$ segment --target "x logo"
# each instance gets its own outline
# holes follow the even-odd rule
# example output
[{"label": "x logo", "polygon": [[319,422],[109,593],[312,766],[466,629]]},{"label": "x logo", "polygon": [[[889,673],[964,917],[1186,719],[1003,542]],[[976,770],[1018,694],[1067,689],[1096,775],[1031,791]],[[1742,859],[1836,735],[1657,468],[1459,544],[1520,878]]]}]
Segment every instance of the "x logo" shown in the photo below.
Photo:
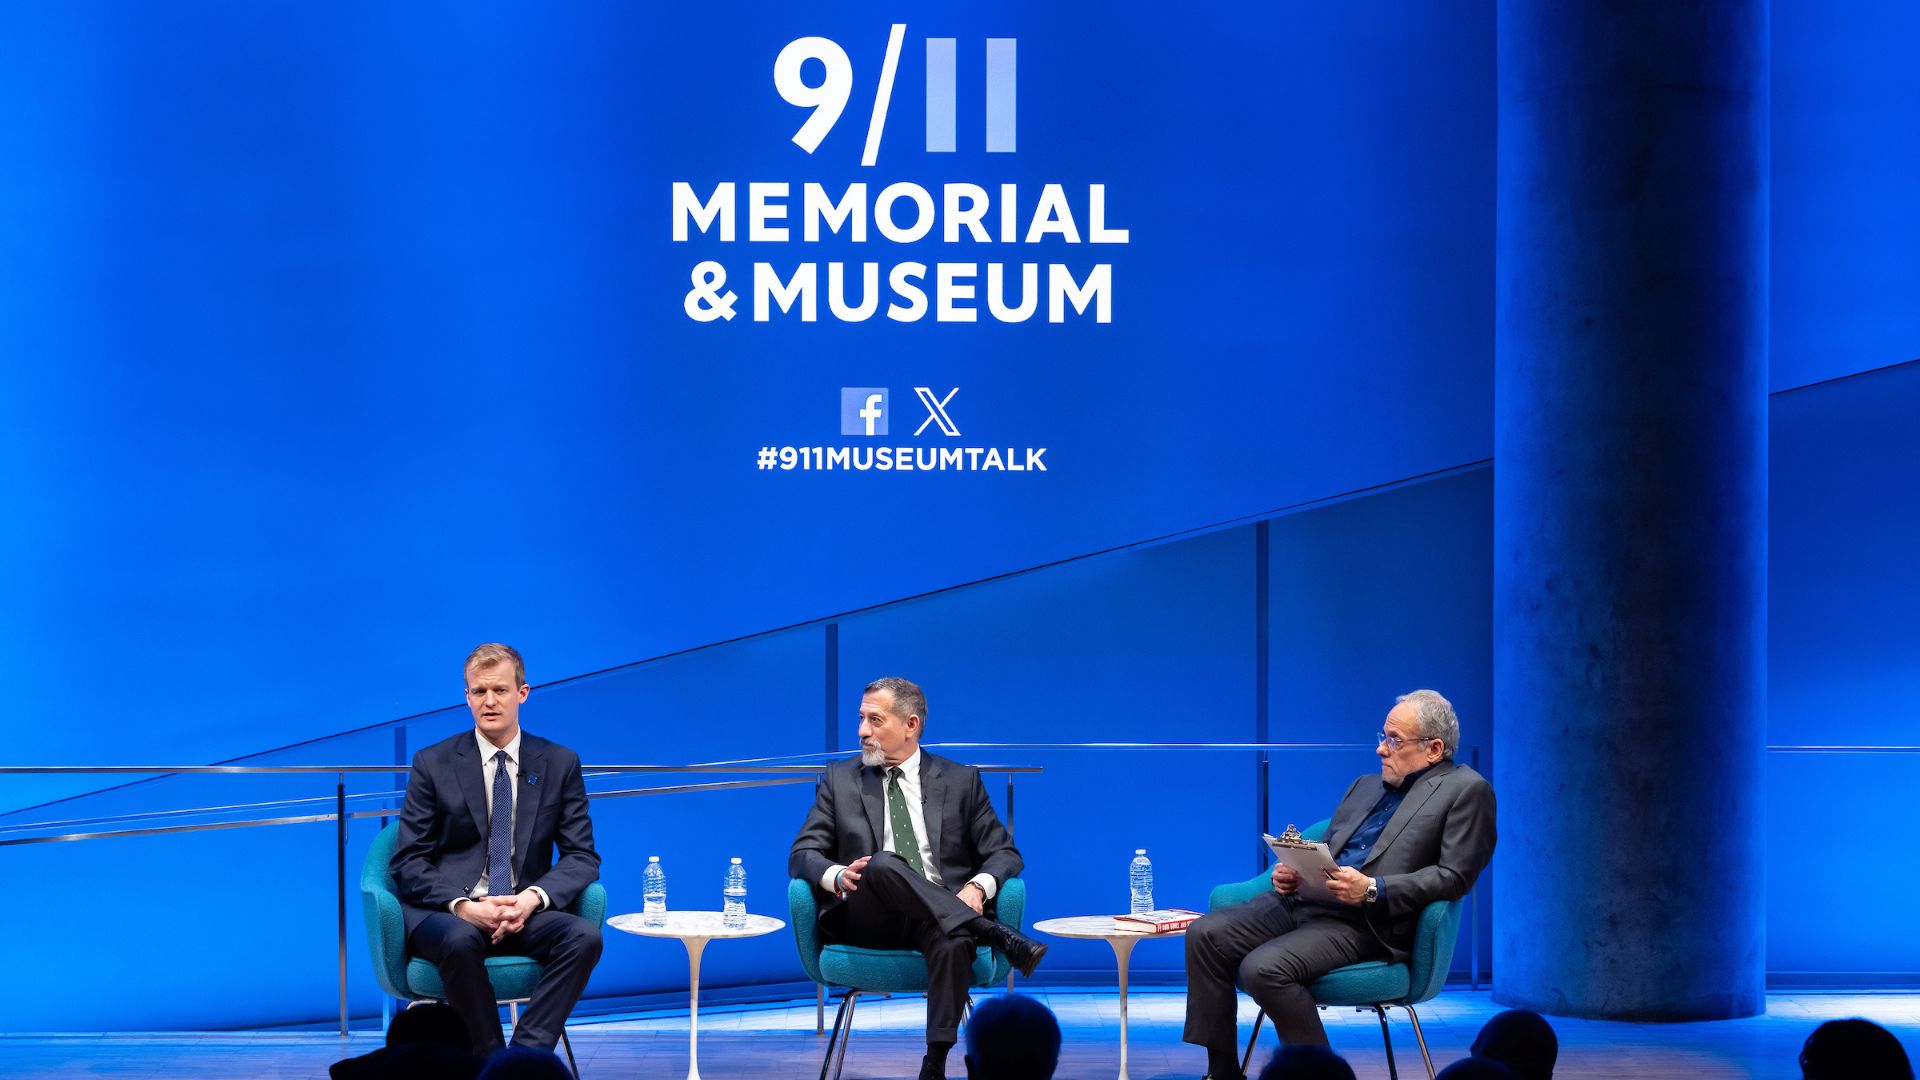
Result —
[{"label": "x logo", "polygon": [[952,388],[944,398],[936,399],[931,389],[927,387],[914,387],[915,393],[928,411],[929,415],[913,433],[917,437],[922,434],[929,424],[937,424],[942,432],[948,437],[959,437],[961,433],[946,411],[945,406],[958,392],[958,388]]}]

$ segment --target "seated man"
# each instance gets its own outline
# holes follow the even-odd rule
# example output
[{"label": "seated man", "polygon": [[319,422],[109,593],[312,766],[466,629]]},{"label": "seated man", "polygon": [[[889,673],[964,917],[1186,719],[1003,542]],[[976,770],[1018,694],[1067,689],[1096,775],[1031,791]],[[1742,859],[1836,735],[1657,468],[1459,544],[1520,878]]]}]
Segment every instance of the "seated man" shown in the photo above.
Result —
[{"label": "seated man", "polygon": [[792,847],[788,872],[825,893],[818,922],[825,941],[875,949],[915,949],[926,955],[928,967],[927,1051],[919,1076],[941,1078],[966,1004],[977,942],[999,949],[1020,972],[1030,975],[1047,949],[992,919],[991,905],[1001,883],[1019,873],[1024,864],[993,808],[976,769],[919,750],[927,704],[919,686],[902,678],[881,678],[864,688],[859,714],[860,757],[829,765],[818,785],[815,802]]},{"label": "seated man", "polygon": [[1432,901],[1464,897],[1488,862],[1495,846],[1495,802],[1490,784],[1473,769],[1452,761],[1459,739],[1458,721],[1448,700],[1428,689],[1399,697],[1377,739],[1380,778],[1364,775],[1352,784],[1333,815],[1325,842],[1341,868],[1329,884],[1335,900],[1321,903],[1295,896],[1300,879],[1286,864],[1275,863],[1270,894],[1202,917],[1190,927],[1185,944],[1189,985],[1185,1041],[1206,1047],[1212,1080],[1241,1077],[1235,1019],[1234,976],[1269,1015],[1283,1044],[1324,1044],[1328,1041],[1307,985],[1333,968],[1377,958],[1405,962],[1421,911]]},{"label": "seated man", "polygon": [[498,1009],[483,962],[489,954],[524,955],[543,963],[544,974],[514,1031],[514,1044],[552,1049],[602,950],[600,926],[564,911],[600,875],[579,759],[571,750],[519,730],[518,709],[530,694],[520,654],[504,644],[476,647],[465,664],[466,695],[476,726],[421,750],[413,759],[391,868],[402,904],[409,952],[437,965],[450,1003],[468,1024],[474,1053],[484,1058],[503,1045]]}]

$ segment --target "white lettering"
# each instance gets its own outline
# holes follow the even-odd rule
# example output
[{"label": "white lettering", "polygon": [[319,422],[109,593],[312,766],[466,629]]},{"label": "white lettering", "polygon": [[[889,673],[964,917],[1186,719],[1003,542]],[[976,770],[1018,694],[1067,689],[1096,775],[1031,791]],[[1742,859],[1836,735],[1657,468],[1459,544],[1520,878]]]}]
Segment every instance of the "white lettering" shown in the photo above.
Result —
[{"label": "white lettering", "polygon": [[845,264],[831,261],[828,265],[828,294],[829,308],[835,318],[845,322],[861,322],[871,317],[877,309],[879,300],[878,264],[871,262],[862,263],[862,284],[861,303],[856,307],[848,307],[845,297]]},{"label": "white lettering", "polygon": [[958,242],[960,229],[965,226],[974,242],[987,243],[991,239],[980,223],[987,213],[989,204],[987,192],[976,184],[947,184],[944,189],[944,240],[949,243]]},{"label": "white lettering", "polygon": [[854,242],[865,242],[867,238],[866,196],[867,188],[865,183],[850,184],[837,204],[828,198],[822,185],[810,182],[804,185],[803,192],[804,240],[816,243],[820,238],[820,224],[825,221],[829,232],[838,234],[843,224],[849,227],[848,239]]},{"label": "white lettering", "polygon": [[[883,189],[875,203],[875,224],[884,237],[898,243],[914,243],[931,232],[936,217],[933,200],[923,187],[909,183],[895,183]],[[893,219],[893,208],[902,197],[912,200],[916,208],[916,217],[911,228],[902,229]]]},{"label": "white lettering", "polygon": [[787,211],[784,201],[769,203],[768,198],[786,200],[790,187],[785,183],[765,183],[755,182],[749,184],[749,242],[787,242],[790,231],[784,226],[768,226],[768,220],[785,220]]},{"label": "white lettering", "polygon": [[1105,185],[1095,184],[1090,186],[1089,201],[1089,241],[1096,244],[1105,243],[1125,244],[1130,242],[1130,231],[1126,229],[1108,229],[1105,224]]},{"label": "white lettering", "polygon": [[[971,307],[957,307],[955,301],[970,300],[975,296],[975,287],[970,282],[977,274],[977,265],[973,263],[949,263],[943,262],[936,265],[937,322],[977,322],[977,310]],[[963,277],[968,283],[959,283]]]},{"label": "white lettering", "polygon": [[756,263],[754,269],[754,321],[767,322],[770,316],[769,300],[778,304],[782,313],[789,313],[796,298],[800,302],[802,322],[816,322],[816,263],[802,263],[797,267],[789,281],[783,283],[771,265],[766,263]]},{"label": "white lettering", "polygon": [[1046,184],[1044,188],[1029,229],[1025,239],[1027,243],[1038,243],[1045,235],[1056,234],[1063,236],[1068,244],[1076,244],[1080,242],[1078,230],[1060,184]]},{"label": "white lettering", "polygon": [[688,219],[692,218],[702,233],[708,232],[718,217],[721,241],[730,242],[735,239],[734,218],[735,184],[729,181],[717,185],[711,198],[703,205],[697,198],[690,184],[683,182],[674,182],[672,194],[673,222],[673,241],[684,242],[688,239]]},{"label": "white lettering", "polygon": [[908,280],[924,280],[927,268],[924,263],[906,262],[895,266],[889,276],[889,284],[898,296],[907,301],[906,305],[890,304],[887,313],[890,319],[901,322],[914,322],[923,317],[927,308],[926,298],[923,290]]},{"label": "white lettering", "polygon": [[989,311],[997,321],[1011,323],[1023,322],[1032,316],[1037,309],[1039,297],[1037,278],[1038,266],[1032,263],[1021,264],[1021,296],[1019,305],[1011,308],[1006,305],[1004,284],[1005,266],[999,263],[990,263],[987,267],[987,280],[986,293]]},{"label": "white lettering", "polygon": [[1063,323],[1065,301],[1072,300],[1076,314],[1084,314],[1089,300],[1095,303],[1097,323],[1111,322],[1111,264],[1097,264],[1083,283],[1075,284],[1070,269],[1060,264],[1050,264],[1049,322]]}]

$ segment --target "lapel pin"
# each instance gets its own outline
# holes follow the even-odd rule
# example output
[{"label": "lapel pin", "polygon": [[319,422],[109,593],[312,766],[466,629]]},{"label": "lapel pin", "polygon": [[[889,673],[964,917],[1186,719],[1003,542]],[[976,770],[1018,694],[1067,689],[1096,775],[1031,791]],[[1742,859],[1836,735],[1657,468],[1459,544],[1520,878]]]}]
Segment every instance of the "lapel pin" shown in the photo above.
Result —
[{"label": "lapel pin", "polygon": [[525,782],[530,786],[537,784],[539,778],[537,774],[529,774]]}]

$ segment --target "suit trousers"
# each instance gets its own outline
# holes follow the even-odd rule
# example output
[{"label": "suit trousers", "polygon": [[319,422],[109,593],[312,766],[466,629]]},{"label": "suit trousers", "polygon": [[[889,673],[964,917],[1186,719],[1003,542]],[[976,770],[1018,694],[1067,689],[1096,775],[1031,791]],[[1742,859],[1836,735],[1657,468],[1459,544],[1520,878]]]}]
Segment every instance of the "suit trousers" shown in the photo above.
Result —
[{"label": "suit trousers", "polygon": [[1358,909],[1305,901],[1271,892],[1252,900],[1202,917],[1189,928],[1186,939],[1186,960],[1189,983],[1184,1041],[1207,1047],[1211,1053],[1237,1057],[1235,978],[1271,1018],[1282,1043],[1326,1044],[1328,1040],[1307,985],[1336,967],[1389,956]]},{"label": "suit trousers", "polygon": [[925,955],[928,968],[928,1043],[956,1043],[959,1024],[968,1000],[981,917],[950,891],[930,881],[895,853],[882,851],[871,858],[855,891],[821,920],[822,935],[831,942],[872,949],[915,949]]},{"label": "suit trousers", "polygon": [[483,963],[488,956],[525,956],[543,964],[544,971],[527,1006],[520,1011],[512,1042],[551,1050],[557,1044],[565,1021],[582,994],[603,948],[600,926],[565,911],[546,910],[530,915],[521,931],[492,944],[487,933],[448,912],[431,913],[408,937],[409,952],[436,965],[446,990],[446,1000],[467,1022],[475,1055],[484,1058],[504,1045],[497,1002]]}]

